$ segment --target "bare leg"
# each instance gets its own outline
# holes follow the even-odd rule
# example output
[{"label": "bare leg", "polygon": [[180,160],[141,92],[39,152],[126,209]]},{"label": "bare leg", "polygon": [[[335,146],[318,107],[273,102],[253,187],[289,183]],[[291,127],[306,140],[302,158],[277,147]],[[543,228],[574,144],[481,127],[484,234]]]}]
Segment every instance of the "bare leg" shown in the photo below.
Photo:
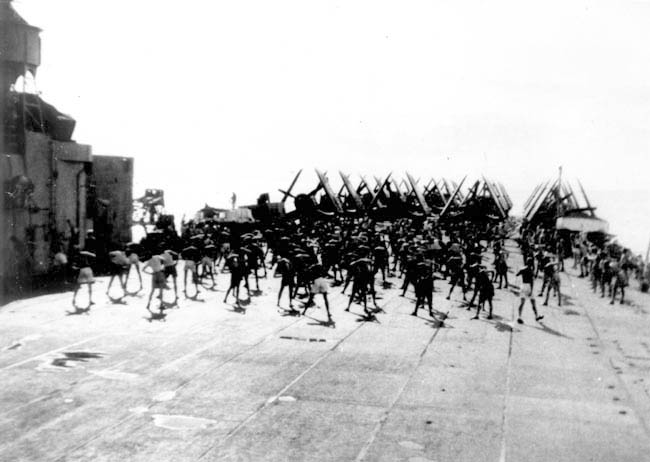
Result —
[{"label": "bare leg", "polygon": [[[285,286],[284,284],[281,284],[278,294],[277,302],[277,306],[280,307],[280,304],[281,296],[284,290]],[[291,290],[288,291],[291,292]]]},{"label": "bare leg", "polygon": [[152,286],[152,288],[149,295],[148,300],[146,307],[147,310],[150,310],[150,305],[153,295],[155,291],[155,290]]},{"label": "bare leg", "polygon": [[348,286],[351,281],[352,277],[351,274],[348,273],[346,276],[344,285],[343,289],[341,293],[344,294]]},{"label": "bare leg", "polygon": [[532,308],[535,315],[536,320],[538,321],[542,319],[543,319],[544,316],[538,314],[536,307],[536,304],[534,299],[531,299]]},{"label": "bare leg", "polygon": [[[238,281],[237,284],[234,289],[234,293],[236,298],[236,303],[239,308],[240,305],[240,297],[239,299],[240,292],[240,287],[241,281]],[[249,297],[250,299],[250,296]]]},{"label": "bare leg", "polygon": [[175,300],[174,303],[176,304],[178,301],[177,284],[177,277],[175,276],[173,276],[173,283]]},{"label": "bare leg", "polygon": [[108,295],[113,282],[115,278],[115,275],[111,275],[109,282],[107,286],[106,293]]},{"label": "bare leg", "polygon": [[[481,310],[483,301],[482,303],[482,301],[478,303],[477,304],[477,308],[475,316],[471,319],[479,319],[479,314]],[[470,305],[471,307],[471,304]],[[469,307],[468,308],[469,310]]]},{"label": "bare leg", "polygon": [[134,265],[136,269],[136,272],[138,276],[140,290],[142,290],[143,286],[142,277],[139,265],[140,264],[136,263]]},{"label": "bare leg", "polygon": [[417,313],[420,305],[422,301],[422,297],[418,293],[416,289],[416,299],[415,303],[414,310],[411,314],[413,316],[417,316]]},{"label": "bare leg", "polygon": [[244,281],[245,287],[247,291],[247,295],[249,299],[251,298],[250,291],[249,283],[248,278],[248,274],[246,274],[244,278]]},{"label": "bare leg", "polygon": [[351,293],[349,299],[348,305],[345,311],[349,311],[352,303],[357,291],[356,292],[354,285]]},{"label": "bare leg", "polygon": [[306,303],[305,303],[302,315],[305,315],[307,310],[313,303],[314,294],[312,293],[310,293],[309,297]]},{"label": "bare leg", "polygon": [[548,305],[548,301],[551,289],[550,283],[546,289],[546,295],[545,300],[543,304],[545,306],[546,306]]},{"label": "bare leg", "polygon": [[333,322],[331,317],[329,304],[327,294],[325,293],[322,294],[323,297],[327,313],[328,318],[328,322],[331,323]]},{"label": "bare leg", "polygon": [[449,301],[452,294],[454,287],[455,289],[456,284],[455,280],[454,282],[450,288],[448,295],[446,298]]},{"label": "bare leg", "polygon": [[161,314],[163,311],[163,289],[161,288],[160,287],[158,296],[159,300],[159,310]]},{"label": "bare leg", "polygon": [[364,312],[368,315],[370,314],[367,308],[367,293],[364,289],[364,291],[362,291],[361,295],[363,298]]}]

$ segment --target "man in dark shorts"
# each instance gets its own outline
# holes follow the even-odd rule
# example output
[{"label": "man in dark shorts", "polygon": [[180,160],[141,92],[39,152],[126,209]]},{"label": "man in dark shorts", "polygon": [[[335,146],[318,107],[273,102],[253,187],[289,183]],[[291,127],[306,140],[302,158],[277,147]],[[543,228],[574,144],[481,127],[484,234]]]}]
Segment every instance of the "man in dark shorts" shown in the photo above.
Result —
[{"label": "man in dark shorts", "polygon": [[351,270],[351,264],[359,258],[359,257],[356,251],[349,251],[344,254],[341,263],[341,267],[346,270],[346,275],[341,293],[344,294],[351,281],[352,281],[353,273]]},{"label": "man in dark shorts", "polygon": [[367,296],[370,292],[374,304],[377,309],[379,308],[376,301],[376,297],[374,289],[374,279],[372,267],[372,261],[368,258],[361,258],[350,264],[350,271],[352,275],[352,291],[350,295],[348,305],[345,311],[349,311],[352,303],[357,296],[359,298],[364,307],[364,312],[368,317],[372,314],[367,307]]},{"label": "man in dark shorts", "polygon": [[415,253],[415,251],[412,251],[407,254],[406,259],[403,269],[404,279],[402,287],[401,286],[402,291],[401,296],[404,297],[408,289],[409,285],[413,284],[414,286],[415,282],[417,273],[417,267],[418,263],[422,260],[420,254]]},{"label": "man in dark shorts", "polygon": [[[489,313],[486,319],[492,319],[494,288],[492,281],[491,272],[481,265],[478,270],[475,280],[475,287],[474,296],[478,293],[478,302],[476,314],[472,319],[478,319],[480,311],[484,308],[485,302],[488,302],[489,306]],[[473,295],[472,302],[474,299]],[[470,302],[470,307],[472,303]]]},{"label": "man in dark shorts", "polygon": [[[230,293],[232,292],[236,299],[236,304],[239,308],[240,304],[239,294],[241,283],[246,271],[245,264],[237,253],[231,253],[226,260],[226,265],[231,275],[230,285],[224,298],[224,303],[227,303],[227,299]],[[250,291],[248,294],[250,300]]]},{"label": "man in dark shorts", "polygon": [[177,271],[176,266],[179,254],[169,249],[163,252],[161,256],[163,263],[163,270],[164,276],[166,280],[171,276],[173,281],[174,295],[175,299],[174,300],[173,305],[177,305],[178,301],[177,282]]},{"label": "man in dark shorts", "polygon": [[538,269],[537,274],[541,269],[543,274],[543,279],[542,286],[538,295],[538,296],[542,296],[546,287],[551,283],[551,277],[554,271],[553,267],[549,265],[553,261],[550,253],[544,252],[542,256],[539,258],[538,265]]},{"label": "man in dark shorts", "polygon": [[434,318],[432,302],[434,286],[433,263],[431,260],[425,260],[417,264],[417,270],[415,281],[414,280],[416,299],[414,312],[410,313],[414,316],[417,316],[418,310],[421,305],[423,309],[426,301],[430,317]]},{"label": "man in dark shorts", "polygon": [[529,299],[537,321],[540,321],[544,317],[539,315],[536,309],[536,305],[533,293],[534,273],[533,267],[534,263],[530,257],[526,262],[526,264],[517,274],[517,276],[521,276],[522,280],[522,286],[520,292],[521,301],[518,310],[518,317],[517,322],[523,325],[523,321],[521,317],[524,304],[526,299]]},{"label": "man in dark shorts", "polygon": [[386,284],[386,275],[388,271],[389,262],[389,258],[388,251],[384,244],[377,244],[373,249],[373,262],[374,270],[375,274],[380,271],[382,275],[382,281]]},{"label": "man in dark shorts", "polygon": [[292,262],[287,258],[282,257],[278,260],[275,271],[281,275],[281,284],[278,295],[277,307],[280,307],[280,302],[282,294],[285,288],[288,288],[289,298],[289,308],[293,311],[293,306],[292,304],[295,287],[295,271]]},{"label": "man in dark shorts", "polygon": [[497,251],[495,251],[495,262],[494,260],[495,273],[492,282],[496,282],[497,277],[498,278],[499,284],[499,289],[501,289],[503,281],[505,281],[505,288],[508,288],[508,274],[507,254],[505,249],[500,249]]},{"label": "man in dark shorts", "polygon": [[561,281],[559,271],[559,263],[553,260],[552,260],[545,266],[548,266],[544,269],[545,279],[547,279],[546,293],[546,297],[543,305],[547,307],[551,289],[557,294],[558,306],[561,306]]},{"label": "man in dark shorts", "polygon": [[611,296],[612,290],[612,279],[614,278],[615,274],[614,270],[613,270],[611,258],[606,256],[601,262],[601,278],[600,282],[601,290],[601,297],[604,298],[605,296],[605,287],[607,287],[607,292],[608,296]]},{"label": "man in dark shorts", "polygon": [[466,288],[462,257],[460,252],[453,252],[448,259],[446,263],[446,271],[450,277],[450,289],[447,298],[445,299],[450,300],[451,295],[456,285],[460,285],[463,295],[463,300],[466,301]]},{"label": "man in dark shorts", "polygon": [[614,304],[615,302],[617,292],[620,290],[621,293],[620,304],[624,304],[625,288],[628,284],[628,277],[627,272],[624,265],[618,264],[613,264],[612,267],[615,274],[614,281],[614,285],[612,291],[612,296],[610,304]]},{"label": "man in dark shorts", "polygon": [[591,281],[592,291],[597,294],[599,284],[601,280],[602,274],[602,263],[605,256],[603,252],[597,252],[596,256],[593,263],[591,273]]}]

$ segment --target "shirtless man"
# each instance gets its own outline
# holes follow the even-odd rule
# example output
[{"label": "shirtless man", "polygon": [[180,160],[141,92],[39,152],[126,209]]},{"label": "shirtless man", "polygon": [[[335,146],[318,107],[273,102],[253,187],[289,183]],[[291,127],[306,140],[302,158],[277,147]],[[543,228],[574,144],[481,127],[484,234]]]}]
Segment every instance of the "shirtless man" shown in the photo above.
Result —
[{"label": "shirtless man", "polygon": [[421,262],[417,264],[416,277],[414,282],[416,298],[415,308],[412,314],[413,316],[417,316],[418,310],[421,305],[423,309],[426,301],[430,317],[434,317],[432,303],[434,285],[433,264],[429,259]]},{"label": "shirtless man", "polygon": [[287,258],[282,257],[278,260],[275,271],[281,275],[281,283],[278,295],[277,306],[280,307],[281,296],[285,288],[288,288],[289,304],[289,309],[294,309],[292,304],[295,287],[295,271],[292,262]]},{"label": "shirtless man", "polygon": [[561,306],[561,294],[560,287],[561,283],[559,271],[559,267],[558,263],[554,261],[550,261],[546,266],[548,266],[544,269],[545,275],[545,281],[548,273],[548,277],[546,289],[546,297],[543,305],[547,307],[551,289],[557,294],[558,302],[558,306]]},{"label": "shirtless man", "polygon": [[163,290],[168,288],[165,281],[163,259],[158,255],[154,255],[143,266],[143,272],[148,273],[152,275],[152,284],[146,307],[147,310],[151,312],[150,307],[151,302],[154,292],[158,289],[159,309],[160,313],[162,313],[164,309],[163,294]]},{"label": "shirtless man", "polygon": [[524,321],[521,316],[526,298],[530,300],[533,311],[535,315],[535,319],[539,321],[544,318],[538,314],[533,293],[534,274],[533,265],[534,263],[532,259],[528,259],[525,266],[516,274],[522,278],[522,285],[520,295],[521,301],[518,310],[518,317],[517,322],[522,325]]},{"label": "shirtless man", "polygon": [[140,261],[139,256],[142,251],[140,244],[135,243],[131,243],[126,246],[126,254],[129,260],[129,266],[126,275],[124,283],[125,289],[126,291],[128,279],[132,268],[134,268],[138,277],[139,285],[139,289],[135,293],[139,292],[143,289],[142,278],[140,270]]},{"label": "shirtless man", "polygon": [[[198,266],[201,259],[199,250],[194,246],[188,246],[182,250],[181,255],[185,262],[184,267],[184,294],[186,298],[196,299],[200,293],[199,286]],[[193,297],[188,296],[188,274],[190,277],[190,283],[193,283],[195,287],[195,293]]]},{"label": "shirtless man", "polygon": [[[109,270],[110,276],[106,291],[106,294],[113,303],[118,303],[123,299],[126,294],[126,276],[130,266],[130,262],[125,252],[118,250],[109,252]],[[122,294],[117,299],[110,296],[110,289],[113,283],[116,277],[122,290]]]},{"label": "shirtless man", "polygon": [[302,314],[305,315],[308,308],[312,305],[315,294],[321,294],[323,298],[325,305],[328,319],[327,324],[334,324],[331,316],[328,298],[328,294],[329,284],[325,277],[326,275],[324,268],[319,264],[317,263],[310,266],[309,271],[311,281],[312,280],[309,297],[304,306]]},{"label": "shirtless man", "polygon": [[624,304],[625,288],[628,284],[628,276],[626,270],[624,266],[620,264],[612,265],[615,273],[614,280],[614,284],[612,290],[612,296],[610,304],[614,304],[618,290],[620,289],[621,295],[620,304]]}]

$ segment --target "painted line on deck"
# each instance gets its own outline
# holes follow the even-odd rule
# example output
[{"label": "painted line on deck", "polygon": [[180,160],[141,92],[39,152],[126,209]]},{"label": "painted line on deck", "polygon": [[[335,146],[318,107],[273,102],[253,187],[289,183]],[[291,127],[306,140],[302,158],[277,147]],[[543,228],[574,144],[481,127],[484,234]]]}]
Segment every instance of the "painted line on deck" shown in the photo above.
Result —
[{"label": "painted line on deck", "polygon": [[4,371],[12,369],[31,362],[36,361],[43,358],[56,353],[60,352],[69,348],[77,346],[109,335],[125,335],[123,334],[109,334],[105,333],[88,338],[84,340],[55,349],[21,361],[4,367],[0,368],[0,371]]},{"label": "painted line on deck", "polygon": [[[424,356],[440,331],[443,324],[441,322],[421,352],[417,363],[402,386],[381,417],[371,433],[370,437],[365,443],[356,457],[354,462],[361,462],[366,458],[370,448],[376,439],[394,407],[401,397],[408,384],[410,383],[417,370],[421,365]],[[446,319],[450,311],[446,311],[444,319]]]},{"label": "painted line on deck", "polygon": [[[182,382],[172,391],[176,393],[192,381],[209,373],[215,371],[239,357],[247,353],[264,342],[299,322],[303,318],[298,319],[262,337],[255,343],[246,347],[241,351],[231,356],[214,367],[204,371]],[[123,418],[112,424],[102,428],[91,437],[86,440],[82,443],[72,448],[68,448],[65,455],[54,460],[64,462],[68,459],[70,454],[83,448],[97,439],[114,429],[121,426],[126,422],[133,419],[141,417],[141,414],[137,414],[129,413]],[[159,403],[153,402],[145,406],[148,411],[153,407]],[[134,431],[144,426],[150,424],[148,420],[134,429]],[[163,368],[161,367],[157,372]]]},{"label": "painted line on deck", "polygon": [[[308,373],[331,354],[347,339],[367,324],[365,322],[360,324],[340,339],[330,348],[307,368],[285,386],[278,392],[269,398],[256,410],[228,433],[218,444],[210,446],[199,456],[197,460],[201,460],[213,450],[222,448],[227,441],[241,431],[246,425],[259,415],[267,408],[277,400]],[[386,306],[398,299],[395,295],[384,305]]]},{"label": "painted line on deck", "polygon": [[334,346],[330,348],[307,368],[291,381],[277,393],[269,398],[257,409],[228,433],[218,445],[214,445],[209,447],[199,456],[197,460],[201,460],[209,453],[216,448],[224,445],[227,441],[238,433],[250,422],[294,385],[321,362],[325,359],[345,340],[365,325],[365,323],[361,323],[337,342]]},{"label": "painted line on deck", "polygon": [[[522,302],[516,297],[512,304],[511,317],[511,321],[512,325],[510,331],[507,364],[506,362],[506,379],[501,427],[501,432],[500,451],[499,462],[506,462],[507,454],[507,428],[508,422],[507,417],[511,378],[511,364],[514,336],[515,311],[518,307],[518,303]],[[518,246],[510,251],[510,255],[513,256],[517,254],[521,256]]]},{"label": "painted line on deck", "polygon": [[[508,423],[507,419],[509,392],[510,394],[511,370],[511,364],[514,336],[514,327],[511,327],[510,332],[507,363],[506,364],[506,380],[504,397],[502,421],[501,426],[501,438],[499,462],[506,462],[507,448],[507,427]],[[514,323],[515,310],[517,305],[516,300],[512,305],[511,322]]]},{"label": "painted line on deck", "polygon": [[[27,402],[11,408],[3,410],[0,414],[1,418],[15,413],[21,411],[30,406],[55,397],[62,395],[69,390],[61,389],[56,389],[34,398]],[[208,329],[213,326],[205,325],[205,322],[198,322],[192,324],[191,328],[186,330],[170,339],[168,335],[164,336],[168,341],[159,346],[158,349],[163,348],[171,344],[179,337],[186,337],[189,333],[196,334]],[[104,371],[109,371],[117,368],[129,362],[133,362],[149,355],[149,352],[141,352],[135,357],[124,360],[117,363],[104,369]],[[77,385],[93,380],[98,378],[89,374],[88,376],[77,381]],[[124,334],[104,334],[107,335],[126,335]],[[203,326],[196,330],[192,330],[199,326]]]}]

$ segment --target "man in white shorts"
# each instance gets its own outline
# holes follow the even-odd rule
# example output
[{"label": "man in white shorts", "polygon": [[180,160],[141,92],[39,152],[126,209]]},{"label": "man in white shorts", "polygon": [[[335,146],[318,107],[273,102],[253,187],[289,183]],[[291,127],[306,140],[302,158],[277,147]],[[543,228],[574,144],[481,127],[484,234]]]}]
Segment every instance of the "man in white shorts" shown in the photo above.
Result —
[{"label": "man in white shorts", "polygon": [[521,301],[518,310],[518,317],[517,321],[520,325],[524,323],[521,317],[524,304],[526,299],[530,300],[533,311],[535,315],[535,319],[539,321],[544,318],[537,313],[535,300],[533,294],[533,286],[534,278],[533,261],[531,257],[526,261],[526,265],[517,274],[517,276],[521,276],[522,280],[522,284],[520,292]]}]

